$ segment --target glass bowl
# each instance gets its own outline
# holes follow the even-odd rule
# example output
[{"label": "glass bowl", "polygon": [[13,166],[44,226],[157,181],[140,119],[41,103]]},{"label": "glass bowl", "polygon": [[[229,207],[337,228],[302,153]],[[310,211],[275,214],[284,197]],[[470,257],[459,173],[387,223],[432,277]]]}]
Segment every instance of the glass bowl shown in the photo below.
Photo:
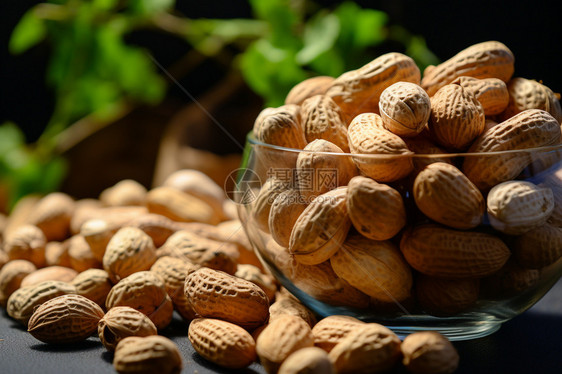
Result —
[{"label": "glass bowl", "polygon": [[[331,158],[334,162],[317,163],[326,167],[316,169],[296,166],[298,155],[305,151],[261,143],[250,134],[247,140],[244,158],[236,178],[233,198],[238,205],[238,212],[247,234],[258,256],[280,283],[308,307],[322,317],[336,314],[352,316],[365,321],[381,323],[400,335],[422,330],[436,330],[453,340],[464,340],[485,336],[498,330],[503,323],[525,311],[543,297],[562,275],[562,260],[557,259],[562,253],[562,230],[556,226],[557,214],[562,214],[562,174],[561,165],[562,145],[522,150],[485,153],[386,155],[362,155],[339,153],[307,152],[307,156]],[[523,223],[523,231],[549,226],[551,230],[522,240],[528,234],[508,233],[486,209],[478,225],[469,229],[452,228],[428,218],[417,206],[412,190],[417,173],[429,164],[442,161],[455,165],[460,171],[468,162],[491,166],[498,165],[498,159],[518,164],[520,172],[514,179],[531,182],[539,189],[548,189],[553,192],[549,198],[554,207],[547,223]],[[341,262],[337,274],[332,265],[335,255],[319,264],[304,264],[296,257],[298,239],[291,243],[295,218],[317,198],[315,192],[328,190],[347,183],[347,177],[341,178],[343,171],[338,169],[339,161],[351,158],[358,162],[389,165],[405,161],[411,163],[413,171],[403,179],[386,183],[401,195],[406,213],[406,222],[396,235],[384,242],[407,267],[410,279],[406,281],[407,293],[394,291],[383,275],[394,274],[396,280],[402,276],[392,259],[385,258],[384,251],[379,253],[351,222],[345,209],[326,217],[322,210],[316,210],[318,224],[306,227],[312,231],[304,234],[316,237],[319,246],[336,243],[336,252],[347,259],[346,279],[342,278]],[[424,243],[438,247],[459,246],[458,241],[469,242],[483,235],[503,243],[507,253],[493,269],[468,277],[458,270],[460,279],[456,279],[457,265],[451,265],[446,277],[422,274],[418,261],[405,261],[403,238],[421,227],[439,228],[455,235],[460,232],[459,239],[450,240],[443,236],[441,241]],[[551,254],[529,265],[518,252],[534,250],[534,246],[548,248]],[[279,196],[285,196],[282,210],[275,207],[276,218],[272,218],[271,206]],[[360,291],[353,286],[363,278],[376,286]],[[471,256],[463,258],[464,246],[460,243],[458,264],[470,264]],[[480,251],[491,258],[495,256],[493,248],[484,245]],[[481,191],[485,203],[489,187]],[[370,251],[370,259],[366,264],[363,254]],[[395,212],[389,211],[388,220],[393,219]],[[349,250],[360,246],[364,251]],[[531,214],[523,209],[523,216]],[[307,193],[294,193],[306,189]]]}]

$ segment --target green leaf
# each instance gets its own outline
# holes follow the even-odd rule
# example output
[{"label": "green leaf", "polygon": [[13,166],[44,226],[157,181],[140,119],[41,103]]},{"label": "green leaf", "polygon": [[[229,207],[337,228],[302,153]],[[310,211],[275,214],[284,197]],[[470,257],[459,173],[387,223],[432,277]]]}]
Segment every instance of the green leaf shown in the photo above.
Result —
[{"label": "green leaf", "polygon": [[412,36],[408,44],[406,49],[406,53],[415,60],[417,64],[422,72],[427,66],[432,65],[437,65],[439,62],[439,58],[428,49],[426,44],[425,39],[419,36]]},{"label": "green leaf", "polygon": [[4,122],[0,127],[0,157],[6,153],[25,144],[25,137],[22,131],[18,126],[11,122]]},{"label": "green leaf", "polygon": [[384,12],[372,9],[362,9],[357,4],[350,2],[345,2],[338,7],[333,13],[338,17],[342,28],[340,34],[339,45],[347,48],[360,48],[360,49],[378,44],[386,38],[387,33],[384,27],[388,21],[388,16]]},{"label": "green leaf", "polygon": [[173,8],[175,4],[175,0],[130,0],[130,8],[136,13],[146,15],[150,15],[154,13],[164,12],[169,10]]},{"label": "green leaf", "polygon": [[100,10],[111,10],[117,7],[119,0],[93,0],[92,3],[93,7]]},{"label": "green leaf", "polygon": [[285,50],[276,48],[267,40],[262,39],[252,44],[242,55],[240,62],[240,67],[243,75],[250,87],[264,98],[267,106],[278,106],[282,104],[287,93],[294,85],[307,78],[307,74],[296,62],[296,51]]},{"label": "green leaf", "polygon": [[329,76],[336,77],[340,75],[345,72],[345,62],[343,57],[337,50],[332,49],[327,51],[320,55],[312,61],[311,60],[310,66],[317,74],[321,75],[325,75]]},{"label": "green leaf", "polygon": [[20,54],[42,41],[45,37],[47,32],[44,21],[38,18],[35,13],[34,8],[32,8],[25,13],[14,29],[10,38],[9,47],[10,52],[14,54]]},{"label": "green leaf", "polygon": [[298,1],[284,0],[250,0],[256,18],[266,21],[269,25],[269,34],[263,36],[268,38],[275,46],[284,48],[299,49],[303,46],[298,33],[298,29],[299,21],[303,18],[302,9],[298,7]]},{"label": "green leaf", "polygon": [[304,41],[304,47],[300,50],[296,56],[296,59],[299,64],[304,65],[309,63],[323,53],[329,51],[334,45],[338,37],[340,29],[340,23],[338,18],[336,15],[327,13],[319,13],[308,22],[305,27],[303,39]]}]

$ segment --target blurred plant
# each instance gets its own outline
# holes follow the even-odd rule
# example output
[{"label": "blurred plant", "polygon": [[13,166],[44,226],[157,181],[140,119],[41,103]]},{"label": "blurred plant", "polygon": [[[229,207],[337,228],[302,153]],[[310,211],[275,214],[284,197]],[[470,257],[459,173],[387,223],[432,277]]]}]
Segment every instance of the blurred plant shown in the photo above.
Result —
[{"label": "blurred plant", "polygon": [[360,67],[380,54],[389,51],[379,47],[384,43],[393,42],[393,48],[399,48],[414,59],[422,70],[428,65],[437,63],[437,58],[427,47],[423,38],[412,34],[399,25],[390,25],[387,13],[372,9],[363,9],[353,2],[344,2],[333,10],[320,8],[312,3],[301,1],[275,0],[267,1],[251,0],[252,5],[256,18],[265,21],[268,27],[268,32],[250,44],[241,56],[240,66],[245,79],[250,86],[263,97],[267,106],[277,106],[282,104],[287,93],[294,85],[307,78],[316,75],[338,76],[344,72]]},{"label": "blurred plant", "polygon": [[159,73],[149,52],[127,42],[126,38],[134,31],[148,29],[163,31],[180,37],[190,44],[202,63],[208,58],[227,58],[232,68],[240,72],[249,86],[262,97],[267,106],[280,106],[290,88],[304,79],[316,75],[337,75],[362,65],[385,51],[381,46],[389,41],[415,59],[421,68],[438,61],[421,38],[396,25],[390,25],[387,15],[381,11],[361,8],[353,2],[344,2],[331,11],[311,1],[299,0],[250,0],[255,19],[193,19],[180,15],[174,10],[175,0],[52,0],[35,6],[25,13],[13,32],[9,47],[13,54],[22,53],[46,39],[52,50],[45,81],[53,88],[56,98],[54,112],[37,144],[29,146],[13,124],[2,125],[0,131],[11,134],[0,146],[0,152],[9,147],[19,161],[12,164],[11,155],[0,158],[0,178],[12,180],[18,196],[33,189],[34,184],[41,193],[56,187],[64,174],[60,154],[89,134],[121,117],[141,103],[156,104],[164,98],[168,82]]}]

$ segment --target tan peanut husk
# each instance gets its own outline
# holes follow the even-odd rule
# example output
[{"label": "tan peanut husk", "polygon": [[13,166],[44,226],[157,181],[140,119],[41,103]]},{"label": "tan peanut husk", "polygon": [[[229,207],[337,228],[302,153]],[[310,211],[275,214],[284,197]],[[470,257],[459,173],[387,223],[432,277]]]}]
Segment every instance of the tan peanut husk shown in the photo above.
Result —
[{"label": "tan peanut husk", "polygon": [[297,374],[301,373],[318,374],[335,374],[335,369],[330,361],[327,353],[321,349],[316,347],[306,347],[308,348],[303,348],[291,354],[283,363],[279,369],[279,374]]},{"label": "tan peanut husk", "polygon": [[269,219],[271,207],[277,196],[282,192],[290,188],[290,186],[287,182],[275,177],[271,177],[265,181],[255,199],[252,203],[252,211],[251,215],[253,221],[258,228],[264,232],[269,233]]},{"label": "tan peanut husk", "polygon": [[397,135],[405,137],[413,137],[420,133],[425,127],[429,119],[431,108],[431,103],[429,97],[423,88],[416,84],[408,82],[397,82],[384,90],[381,95],[379,103],[379,109],[383,122],[385,128]]},{"label": "tan peanut husk", "polygon": [[431,314],[440,316],[447,315],[453,315],[463,311],[469,308],[475,304],[479,295],[479,279],[460,279],[462,280],[436,278],[420,274],[416,279],[415,285],[416,291],[416,298],[424,310]]},{"label": "tan peanut husk", "polygon": [[49,266],[37,270],[32,273],[28,275],[23,279],[21,283],[21,287],[24,287],[37,284],[46,281],[54,281],[71,282],[78,274],[75,270],[67,267],[59,266]]},{"label": "tan peanut husk", "polygon": [[397,247],[389,241],[376,241],[358,235],[354,236],[348,236],[341,249],[329,260],[336,274],[354,287],[373,298],[381,302],[390,302],[397,303],[409,297],[412,285],[412,276],[410,268]]},{"label": "tan peanut husk", "polygon": [[61,242],[52,241],[46,244],[45,251],[46,266],[57,266],[72,267],[70,260],[70,256],[68,252],[69,248],[69,242],[67,241]]},{"label": "tan peanut husk", "polygon": [[98,323],[97,328],[99,338],[101,342],[108,351],[114,351],[118,343],[126,337],[134,336],[141,337],[157,335],[157,328],[149,318],[144,314],[132,308],[124,306],[116,306],[109,310]]},{"label": "tan peanut husk", "polygon": [[450,83],[460,76],[467,76],[481,79],[486,78],[497,78],[505,82],[509,81],[513,74],[514,70],[514,57],[511,51],[502,43],[495,41],[488,41],[473,45],[463,50],[448,60],[436,66],[428,66],[424,71],[423,78],[421,81],[421,85],[431,97],[443,86]]},{"label": "tan peanut husk", "polygon": [[222,220],[226,218],[223,206],[226,196],[224,190],[207,175],[198,170],[190,169],[184,169],[176,171],[168,176],[162,185],[167,187],[171,187],[198,198],[204,201],[211,206],[217,216]]},{"label": "tan peanut husk", "polygon": [[76,289],[76,293],[89,299],[95,302],[103,308],[105,308],[107,296],[111,290],[113,285],[107,272],[101,269],[89,269],[80,273],[73,279],[71,283]]},{"label": "tan peanut husk", "polygon": [[349,182],[346,200],[347,211],[354,227],[359,233],[368,238],[375,240],[386,240],[395,236],[406,225],[406,212],[403,200],[399,192],[385,184],[379,183],[369,178],[361,176],[356,176]]},{"label": "tan peanut husk", "polygon": [[488,215],[491,225],[497,230],[510,235],[520,235],[535,228],[544,224],[552,213],[555,204],[552,190],[547,187],[539,187],[530,182],[524,181],[507,181],[494,186],[489,192],[487,198],[487,207]]},{"label": "tan peanut husk", "polygon": [[392,331],[381,325],[374,323],[370,323],[356,326],[329,352],[329,357],[335,368],[338,373],[368,373],[373,372],[373,367],[379,372],[383,372],[389,370],[397,363],[401,356],[400,347],[400,340]]},{"label": "tan peanut husk", "polygon": [[507,85],[507,89],[509,94],[509,102],[506,108],[499,116],[500,120],[506,120],[519,113],[528,109],[540,109],[549,112],[560,124],[562,121],[562,109],[559,100],[550,88],[536,81],[518,77],[510,80]]},{"label": "tan peanut husk", "polygon": [[37,270],[36,266],[28,260],[11,260],[4,265],[0,270],[0,306],[5,306],[8,299],[20,286],[23,279],[28,275]]},{"label": "tan peanut husk", "polygon": [[384,89],[393,84],[400,81],[404,81],[419,84],[421,76],[419,69],[413,60],[408,56],[398,53],[388,53],[378,57],[367,64],[356,70],[346,72],[334,80],[326,95],[331,97],[341,109],[346,117],[348,123],[356,116],[361,113],[378,111],[378,105],[380,96]]},{"label": "tan peanut husk", "polygon": [[449,374],[455,372],[458,366],[459,360],[459,356],[456,350],[447,338],[437,332],[431,331],[423,331],[411,334],[406,337],[401,345],[401,349],[403,357],[402,363],[411,373],[424,374],[434,373],[445,374]]},{"label": "tan peanut husk", "polygon": [[409,157],[412,153],[407,147],[405,142],[400,137],[385,129],[382,122],[382,118],[378,115],[373,113],[363,113],[353,119],[348,128],[348,136],[351,153],[354,154],[353,159],[354,162],[363,175],[370,177],[379,182],[390,182],[403,178],[411,172],[413,168],[411,157]]},{"label": "tan peanut husk", "polygon": [[514,257],[521,266],[527,269],[539,269],[555,263],[562,257],[562,228],[551,225],[547,223],[531,230],[516,238],[512,247]]},{"label": "tan peanut husk", "polygon": [[467,151],[471,153],[482,153],[482,156],[466,156],[461,170],[479,189],[486,190],[499,183],[514,179],[526,167],[531,163],[532,158],[530,153],[522,151],[500,155],[486,156],[486,153],[491,152],[513,150],[520,150],[557,144],[560,138],[560,125],[551,115],[544,111],[536,109],[528,109],[493,127],[478,137]]},{"label": "tan peanut husk", "polygon": [[46,264],[45,255],[46,238],[42,231],[37,226],[29,225],[23,225],[8,232],[4,240],[3,249],[11,260],[17,259],[28,260],[38,267],[42,267]]},{"label": "tan peanut husk", "polygon": [[222,219],[216,215],[212,207],[204,201],[194,196],[175,189],[170,187],[156,187],[148,192],[147,197],[147,205],[149,212],[163,215],[175,221],[186,222],[200,222],[212,224],[218,224]]},{"label": "tan peanut husk", "polygon": [[67,344],[79,342],[88,338],[91,334],[97,330],[97,324],[104,314],[102,309],[97,304],[83,296],[68,294],[51,299],[42,304],[35,310],[28,323],[28,332],[37,339],[43,342],[51,344]]},{"label": "tan peanut husk", "polygon": [[288,247],[290,243],[290,236],[295,223],[307,206],[305,199],[297,189],[290,189],[280,193],[275,199],[271,207],[268,221],[269,225],[269,232],[271,233],[271,237],[281,246]]},{"label": "tan peanut husk", "polygon": [[519,265],[515,259],[511,259],[497,272],[489,277],[482,279],[480,288],[486,296],[499,297],[512,296],[523,292],[538,284],[540,279],[542,270],[534,269],[529,269]]},{"label": "tan peanut husk", "polygon": [[478,188],[456,167],[447,163],[438,162],[428,165],[419,172],[415,179],[412,192],[417,206],[424,214],[435,221],[453,228],[464,229],[474,228],[482,222],[485,211],[485,200]]},{"label": "tan peanut husk", "polygon": [[451,84],[458,84],[475,97],[483,107],[485,116],[493,116],[502,113],[508,105],[510,96],[505,82],[496,78],[492,78],[478,79],[473,77],[461,76],[454,80]]},{"label": "tan peanut husk", "polygon": [[137,181],[130,179],[124,179],[112,186],[107,188],[101,192],[99,199],[104,206],[141,206],[145,205],[146,199],[147,189]]},{"label": "tan peanut husk", "polygon": [[312,329],[316,322],[316,318],[313,312],[305,306],[297,299],[291,295],[282,297],[278,297],[275,301],[269,308],[270,317],[269,320],[270,323],[281,316],[289,314],[302,318]]},{"label": "tan peanut husk", "polygon": [[340,306],[348,306],[356,308],[366,308],[369,303],[369,296],[358,290],[350,285],[344,280],[338,277],[330,265],[329,261],[316,265],[304,265],[296,261],[294,257],[290,255],[287,249],[279,246],[274,240],[267,241],[266,250],[271,261],[282,271],[284,275],[294,283],[296,287],[320,301],[333,305]]},{"label": "tan peanut husk", "polygon": [[446,149],[455,150],[466,150],[471,144],[473,140],[483,132],[485,124],[485,118],[484,109],[482,105],[471,92],[456,84],[448,84],[439,89],[431,99],[431,113],[428,125],[429,132],[434,140]]},{"label": "tan peanut husk", "polygon": [[108,227],[115,228],[119,228],[125,226],[126,224],[140,215],[148,213],[146,206],[131,206],[103,207],[98,200],[84,200],[76,203],[76,208],[70,224],[72,233],[75,234],[79,233],[82,225],[87,221],[91,219],[100,219],[107,222]]},{"label": "tan peanut husk", "polygon": [[491,234],[450,229],[436,224],[425,224],[410,229],[404,233],[400,243],[400,248],[407,262],[415,269],[424,274],[437,277],[459,279],[478,278],[490,275],[499,270],[507,261],[511,253],[501,239]]},{"label": "tan peanut husk", "polygon": [[264,274],[261,269],[253,265],[247,264],[238,264],[237,269],[234,275],[237,277],[247,280],[259,286],[265,293],[270,301],[271,303],[275,298],[275,294],[277,291],[277,284],[275,279],[272,275],[268,274]]},{"label": "tan peanut husk", "polygon": [[290,90],[285,99],[285,104],[292,104],[301,105],[303,101],[312,96],[321,95],[325,94],[333,82],[335,78],[328,76],[317,76],[310,78],[306,79],[296,85]]},{"label": "tan peanut husk", "polygon": [[314,265],[319,264],[329,259],[333,254],[337,252],[344,240],[350,227],[351,223],[347,214],[346,201],[347,187],[339,187],[315,198],[306,208],[295,222],[290,238],[289,251],[294,255],[296,260],[305,265]]},{"label": "tan peanut husk", "polygon": [[408,149],[416,154],[429,155],[429,156],[412,157],[412,161],[414,166],[413,176],[417,175],[422,170],[428,165],[436,162],[440,162],[452,164],[452,159],[445,156],[439,157],[434,157],[430,155],[443,155],[448,153],[445,149],[435,143],[430,137],[428,131],[424,131],[416,137],[410,138],[405,138],[404,140]]},{"label": "tan peanut husk", "polygon": [[286,359],[294,352],[302,348],[308,347],[312,347],[314,343],[311,330],[308,324],[299,317],[291,315],[283,315],[272,322],[262,331],[257,340],[256,345],[256,350],[260,360],[267,373],[276,373],[283,362]]},{"label": "tan peanut husk", "polygon": [[114,225],[109,221],[102,219],[94,218],[83,223],[80,229],[80,234],[88,244],[94,257],[97,261],[102,262],[108,244],[113,236],[121,227]]},{"label": "tan peanut husk", "polygon": [[76,294],[75,286],[65,282],[51,280],[42,282],[38,284],[22,287],[15,291],[8,300],[6,309],[9,316],[26,326],[33,313],[36,308],[45,302],[56,297],[69,294]]},{"label": "tan peanut husk", "polygon": [[117,372],[122,374],[136,372],[141,372],[152,373],[157,372],[163,374],[179,374],[183,367],[183,360],[176,344],[166,337],[155,335],[154,336],[138,337],[128,337],[119,342],[116,348],[113,360],[113,367]]},{"label": "tan peanut husk", "polygon": [[202,317],[223,319],[248,329],[253,329],[263,324],[269,316],[269,301],[266,294],[260,287],[249,281],[235,277],[223,272],[205,268],[201,268],[187,276],[184,291],[195,312]]},{"label": "tan peanut husk", "polygon": [[[341,155],[344,151],[335,144],[323,139],[316,139],[309,143],[298,156],[296,166],[297,186],[303,199],[303,203],[308,204],[317,196],[327,192],[337,187],[347,185],[350,179],[356,175],[358,175],[358,171],[353,162],[350,156]],[[340,153],[338,155],[330,153]]]},{"label": "tan peanut husk", "polygon": [[42,230],[48,242],[49,241],[60,241],[66,239],[70,233],[70,221],[75,209],[75,202],[69,195],[59,192],[54,192],[47,195],[40,200],[34,208],[28,219],[29,223],[36,226]]},{"label": "tan peanut husk", "polygon": [[318,139],[324,139],[337,146],[345,152],[349,152],[349,147],[347,137],[346,122],[340,109],[336,103],[327,95],[316,95],[305,100],[302,104],[300,113],[302,126],[307,143],[311,142]]},{"label": "tan peanut husk", "polygon": [[365,323],[351,316],[339,315],[331,315],[321,320],[312,328],[312,332],[314,339],[314,344],[328,353],[351,331],[358,325],[363,325]]},{"label": "tan peanut husk", "polygon": [[166,291],[164,283],[161,277],[150,271],[139,271],[121,280],[112,288],[107,297],[106,302],[106,307],[108,310],[116,306],[128,306],[140,311],[149,317],[159,330],[163,329],[172,321],[173,307],[173,303]]},{"label": "tan peanut husk", "polygon": [[125,227],[118,230],[108,243],[107,248],[103,257],[103,266],[114,283],[136,272],[141,271],[149,270],[157,259],[156,252],[152,239],[140,229],[133,227]]},{"label": "tan peanut husk", "polygon": [[231,243],[220,242],[202,237],[190,231],[184,230],[180,230],[173,234],[157,252],[158,257],[169,256],[179,258],[201,266],[223,271],[230,274],[234,274],[236,270],[236,261],[238,258],[238,251],[236,245]]},{"label": "tan peanut husk", "polygon": [[159,275],[163,280],[166,290],[172,301],[175,309],[185,320],[189,321],[195,318],[196,314],[191,305],[184,292],[184,287],[186,276],[199,268],[199,266],[182,259],[165,256],[160,258],[154,263],[149,270]]},{"label": "tan peanut husk", "polygon": [[232,323],[218,319],[202,318],[197,318],[190,323],[188,334],[189,339],[193,347],[197,353],[207,360],[219,366],[229,369],[239,369],[247,367],[255,361],[257,357],[256,350],[256,345],[252,336],[244,329]]},{"label": "tan peanut husk", "polygon": [[94,268],[102,268],[102,263],[96,259],[88,243],[87,243],[82,235],[77,234],[68,239],[68,251],[70,263],[71,267],[78,272],[82,272],[89,269]]}]

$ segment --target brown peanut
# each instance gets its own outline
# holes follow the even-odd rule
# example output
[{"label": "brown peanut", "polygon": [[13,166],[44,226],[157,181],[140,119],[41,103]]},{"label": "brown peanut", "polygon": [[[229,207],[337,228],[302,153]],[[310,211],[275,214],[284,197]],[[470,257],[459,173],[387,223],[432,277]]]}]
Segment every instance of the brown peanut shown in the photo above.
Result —
[{"label": "brown peanut", "polygon": [[106,302],[106,306],[108,310],[117,306],[128,306],[141,312],[148,316],[155,326],[160,330],[166,327],[172,321],[173,307],[172,301],[166,291],[164,283],[158,275],[149,271],[139,271],[121,280],[112,288],[107,297]]},{"label": "brown peanut", "polygon": [[395,236],[406,225],[406,212],[403,200],[399,192],[389,186],[384,184],[380,184],[369,178],[361,176],[353,177],[348,186],[346,201],[347,211],[354,227],[359,233],[368,238],[375,240],[386,240]]},{"label": "brown peanut", "polygon": [[301,105],[303,101],[312,96],[321,95],[325,94],[333,82],[335,78],[328,76],[318,76],[309,78],[299,83],[292,88],[287,95],[285,100],[285,104],[292,104]]},{"label": "brown peanut", "polygon": [[506,262],[510,256],[510,252],[506,245],[497,237],[486,233],[462,231],[450,229],[434,224],[428,224],[415,227],[404,234],[401,240],[400,248],[410,266],[424,274],[437,277],[462,279],[483,277],[492,274],[500,269]]},{"label": "brown peanut", "polygon": [[223,319],[248,329],[256,328],[264,323],[269,315],[269,301],[263,290],[253,283],[224,273],[207,268],[201,268],[187,276],[185,283],[185,293],[195,312],[202,317]]},{"label": "brown peanut", "polygon": [[413,168],[412,161],[408,156],[413,152],[409,151],[405,143],[400,137],[385,129],[383,125],[382,119],[379,115],[372,113],[365,113],[359,115],[353,119],[348,128],[349,147],[353,155],[353,160],[363,175],[370,177],[379,182],[391,182],[402,178],[409,174]]},{"label": "brown peanut", "polygon": [[126,338],[120,341],[115,350],[113,362],[113,366],[116,371],[121,374],[136,373],[140,372],[151,373],[157,372],[163,374],[179,374],[183,366],[181,355],[177,347],[170,339],[157,335],[152,336],[142,337],[133,336]]},{"label": "brown peanut", "polygon": [[427,92],[432,97],[439,89],[445,85],[450,83],[460,76],[467,76],[481,79],[486,78],[497,78],[505,82],[509,81],[514,71],[514,57],[511,51],[502,43],[495,41],[488,41],[473,45],[463,50],[448,60],[436,66],[430,66],[425,69],[421,85]]},{"label": "brown peanut", "polygon": [[103,310],[94,302],[80,295],[63,295],[47,301],[37,308],[29,320],[28,327],[28,331],[37,339],[43,342],[53,344],[68,344],[78,342],[84,340],[96,331],[98,322],[104,315]]},{"label": "brown peanut", "polygon": [[397,82],[404,81],[419,84],[421,76],[419,69],[413,60],[409,57],[399,53],[388,53],[380,56],[371,62],[356,70],[347,72],[334,80],[326,95],[330,96],[341,109],[349,121],[359,114],[367,112],[377,112],[380,95],[387,87]]},{"label": "brown peanut", "polygon": [[411,334],[405,338],[401,346],[401,350],[403,355],[403,364],[411,373],[418,374],[449,374],[455,372],[458,366],[459,360],[459,356],[453,345],[443,336],[437,332],[429,331],[424,331]]},{"label": "brown peanut", "polygon": [[244,329],[232,323],[216,319],[202,318],[197,318],[190,323],[188,334],[191,343],[196,352],[206,359],[222,367],[230,369],[240,369],[249,366],[257,358],[255,341],[251,335]]},{"label": "brown peanut", "polygon": [[397,135],[407,137],[411,137],[415,136],[421,132],[428,122],[431,109],[431,104],[430,99],[426,92],[417,84],[406,82],[397,82],[384,90],[381,95],[379,103],[379,109],[383,122],[385,128]]},{"label": "brown peanut", "polygon": [[124,306],[118,306],[110,309],[98,322],[97,329],[100,340],[106,349],[110,351],[114,351],[118,343],[125,338],[131,336],[143,337],[146,336],[157,335],[157,331],[156,327],[148,317],[142,313],[132,308]]}]

